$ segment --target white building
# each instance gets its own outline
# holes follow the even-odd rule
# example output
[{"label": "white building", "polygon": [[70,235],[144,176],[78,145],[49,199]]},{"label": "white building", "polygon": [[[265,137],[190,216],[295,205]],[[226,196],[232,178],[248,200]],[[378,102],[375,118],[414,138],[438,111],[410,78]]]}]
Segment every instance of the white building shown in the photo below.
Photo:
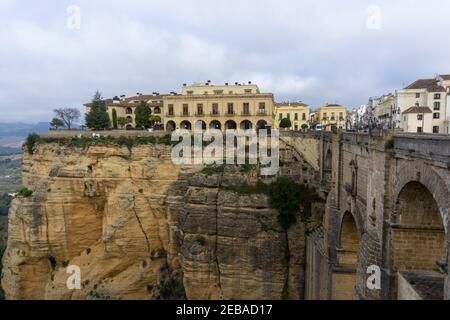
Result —
[{"label": "white building", "polygon": [[[450,133],[449,129],[450,117],[449,111],[450,107],[449,97],[450,89],[450,75],[438,75],[434,78],[430,79],[420,79],[403,89],[396,91],[395,100],[396,111],[394,115],[394,121],[398,127],[402,128],[404,132],[417,132],[420,130],[425,133]],[[417,111],[431,110],[431,119],[429,125],[427,121],[429,115],[421,117],[425,121],[424,126],[419,126],[418,123],[412,124],[412,118],[419,118],[423,112],[413,113]],[[417,108],[410,109],[413,107],[421,107]]]}]

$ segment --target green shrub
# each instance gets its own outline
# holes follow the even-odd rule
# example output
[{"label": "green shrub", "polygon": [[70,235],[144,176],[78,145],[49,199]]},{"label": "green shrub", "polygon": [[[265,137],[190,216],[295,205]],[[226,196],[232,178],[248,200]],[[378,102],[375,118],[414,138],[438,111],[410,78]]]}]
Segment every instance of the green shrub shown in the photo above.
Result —
[{"label": "green shrub", "polygon": [[29,154],[33,154],[33,150],[35,145],[40,141],[40,137],[38,134],[34,133],[30,133],[27,138],[25,142],[26,146],[27,146],[27,150]]},{"label": "green shrub", "polygon": [[18,191],[17,196],[22,197],[30,197],[32,195],[33,191],[25,187],[22,188]]},{"label": "green shrub", "polygon": [[267,185],[263,182],[259,179],[255,185],[253,185],[246,183],[240,186],[231,186],[224,189],[239,193],[240,194],[267,194],[268,189],[268,185]]},{"label": "green shrub", "polygon": [[209,176],[215,174],[219,174],[224,172],[224,166],[222,165],[220,166],[206,166],[206,167],[202,169],[201,173],[207,176]]},{"label": "green shrub", "polygon": [[133,144],[133,140],[131,138],[123,136],[121,136],[117,138],[117,143],[122,146],[127,146],[128,150],[131,152]]},{"label": "green shrub", "polygon": [[286,177],[278,177],[276,181],[271,184],[268,188],[268,193],[270,205],[274,208],[278,210],[279,213],[278,220],[281,226],[285,229],[297,222],[296,216],[299,211],[300,213],[302,221],[305,222],[310,218],[312,203],[318,201],[319,198],[314,189],[310,189],[304,185],[296,183],[292,178]]},{"label": "green shrub", "polygon": [[287,118],[283,118],[280,122],[279,126],[281,127],[279,128],[290,128],[292,125],[291,121]]}]

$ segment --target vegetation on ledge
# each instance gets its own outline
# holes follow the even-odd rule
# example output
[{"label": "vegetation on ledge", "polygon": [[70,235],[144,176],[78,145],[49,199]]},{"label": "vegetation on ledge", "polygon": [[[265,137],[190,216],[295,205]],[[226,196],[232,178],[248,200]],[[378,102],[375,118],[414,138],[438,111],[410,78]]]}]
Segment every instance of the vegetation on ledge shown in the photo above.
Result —
[{"label": "vegetation on ledge", "polygon": [[278,220],[280,224],[284,229],[288,229],[290,225],[291,225],[297,222],[296,213],[300,212],[302,222],[306,222],[311,215],[312,207],[312,203],[320,200],[320,199],[315,190],[311,189],[304,185],[295,182],[292,178],[286,177],[278,177],[276,181],[269,185],[268,194],[270,204],[273,208],[277,209],[279,213]]},{"label": "vegetation on ledge", "polygon": [[138,137],[128,137],[124,136],[118,137],[107,136],[93,137],[70,137],[66,138],[46,137],[42,137],[36,134],[30,134],[27,138],[25,144],[29,153],[33,154],[34,147],[38,144],[52,143],[56,143],[60,145],[67,146],[82,147],[82,148],[94,145],[113,145],[126,146],[131,152],[132,146],[153,144],[174,145],[178,143],[178,141],[171,141],[171,135],[160,136]]},{"label": "vegetation on ledge", "polygon": [[[222,187],[222,189],[246,195],[257,194],[263,194],[268,196],[270,206],[279,212],[278,221],[281,226],[286,229],[297,222],[297,216],[300,215],[301,222],[308,222],[311,216],[312,210],[312,203],[322,201],[315,189],[309,187],[303,184],[297,183],[291,177],[280,176],[273,182],[269,184],[265,183],[260,179],[254,184],[245,183],[235,186]],[[224,166],[207,166],[200,172],[208,176],[215,174],[224,174]],[[246,173],[256,168],[255,166],[247,165],[242,165],[240,168],[240,173]]]},{"label": "vegetation on ledge", "polygon": [[24,187],[20,189],[17,194],[18,197],[30,197],[33,193],[33,191],[25,187]]}]

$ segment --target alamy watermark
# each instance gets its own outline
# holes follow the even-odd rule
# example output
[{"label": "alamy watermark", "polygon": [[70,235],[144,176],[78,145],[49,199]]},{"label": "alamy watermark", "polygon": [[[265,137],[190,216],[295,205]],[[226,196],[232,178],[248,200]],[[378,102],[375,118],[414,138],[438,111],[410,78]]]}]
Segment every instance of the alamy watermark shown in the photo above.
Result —
[{"label": "alamy watermark", "polygon": [[366,25],[367,29],[372,30],[380,30],[381,28],[381,8],[377,5],[371,5],[369,6],[368,6],[366,11],[367,15]]},{"label": "alamy watermark", "polygon": [[70,274],[66,282],[66,285],[69,290],[80,290],[81,288],[81,270],[79,266],[75,265],[71,265],[67,267],[66,272],[68,274]]},{"label": "alamy watermark", "polygon": [[380,290],[381,288],[381,270],[379,266],[375,265],[370,265],[367,269],[366,273],[369,275],[366,282],[366,285],[369,290]]},{"label": "alamy watermark", "polygon": [[80,30],[81,28],[81,9],[79,6],[75,5],[71,5],[67,7],[66,12],[67,14],[66,25],[69,30]]},{"label": "alamy watermark", "polygon": [[179,165],[190,165],[194,164],[213,165],[213,164],[220,165],[225,164],[230,165],[235,164],[239,165],[246,164],[261,164],[260,174],[264,176],[272,176],[277,174],[279,169],[279,130],[271,130],[270,135],[267,129],[254,130],[234,129],[226,130],[224,134],[220,129],[198,130],[191,131],[182,129],[173,132],[171,137],[172,141],[181,141],[172,148],[171,158],[173,163]]}]

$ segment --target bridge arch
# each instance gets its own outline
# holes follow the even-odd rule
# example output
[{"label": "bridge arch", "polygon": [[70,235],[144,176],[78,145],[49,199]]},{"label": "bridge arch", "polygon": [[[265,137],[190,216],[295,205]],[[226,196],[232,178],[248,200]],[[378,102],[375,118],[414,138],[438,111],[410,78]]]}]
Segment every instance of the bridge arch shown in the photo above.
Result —
[{"label": "bridge arch", "polygon": [[356,291],[356,278],[361,235],[357,222],[353,214],[347,211],[343,215],[340,224],[336,252],[336,262],[332,272],[332,300],[350,300],[354,299]]},{"label": "bridge arch", "polygon": [[448,253],[446,229],[446,222],[443,218],[439,205],[432,192],[425,184],[416,180],[412,180],[406,183],[397,194],[391,219],[394,226],[391,231],[391,243],[392,269],[394,276],[391,283],[390,293],[392,298],[403,298],[399,285],[400,281],[409,283],[411,285],[422,282],[433,283],[432,289],[418,287],[417,291],[422,298],[442,300],[445,295],[444,291],[448,265]]},{"label": "bridge arch", "polygon": [[450,186],[446,184],[443,178],[431,167],[423,164],[419,165],[412,163],[408,163],[402,167],[396,175],[396,179],[393,192],[393,201],[392,208],[396,208],[396,203],[400,193],[407,184],[414,181],[420,183],[431,193],[437,204],[438,210],[443,222],[444,228],[448,235],[448,216],[450,208]]}]

